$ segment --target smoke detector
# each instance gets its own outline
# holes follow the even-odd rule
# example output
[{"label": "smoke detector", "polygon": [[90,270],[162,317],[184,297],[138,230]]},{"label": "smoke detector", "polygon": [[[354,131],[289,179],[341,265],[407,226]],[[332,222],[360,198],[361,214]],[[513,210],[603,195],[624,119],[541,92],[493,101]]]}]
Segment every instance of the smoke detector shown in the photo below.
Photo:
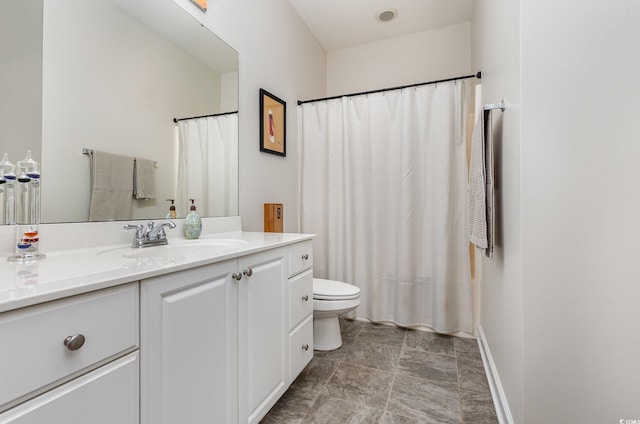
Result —
[{"label": "smoke detector", "polygon": [[379,22],[383,22],[384,23],[389,22],[395,19],[398,13],[396,9],[383,9],[385,10],[378,11],[376,14],[376,18]]}]

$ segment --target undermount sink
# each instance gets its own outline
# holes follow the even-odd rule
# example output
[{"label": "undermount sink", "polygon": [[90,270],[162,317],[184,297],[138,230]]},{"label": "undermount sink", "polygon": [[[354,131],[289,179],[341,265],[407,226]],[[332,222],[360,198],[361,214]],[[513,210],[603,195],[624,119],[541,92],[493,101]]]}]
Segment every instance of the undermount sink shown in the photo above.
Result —
[{"label": "undermount sink", "polygon": [[181,257],[210,254],[236,249],[248,244],[247,241],[236,239],[206,239],[204,240],[170,240],[168,245],[152,246],[143,248],[121,247],[102,251],[97,253],[98,256],[111,255],[120,256],[126,258],[154,258]]}]

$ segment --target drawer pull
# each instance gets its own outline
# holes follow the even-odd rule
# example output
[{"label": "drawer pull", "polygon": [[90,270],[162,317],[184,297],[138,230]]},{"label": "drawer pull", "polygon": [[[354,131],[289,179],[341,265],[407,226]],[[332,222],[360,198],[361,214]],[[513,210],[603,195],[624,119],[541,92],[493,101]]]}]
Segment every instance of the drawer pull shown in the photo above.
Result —
[{"label": "drawer pull", "polygon": [[309,255],[305,253],[305,254],[302,255],[302,259],[304,260],[308,260],[309,259]]},{"label": "drawer pull", "polygon": [[243,272],[243,273],[248,276],[246,277],[251,277],[252,275],[252,268],[248,267],[250,268],[245,269]]},{"label": "drawer pull", "polygon": [[302,295],[302,300],[306,302],[307,302],[309,298],[308,295],[304,295],[303,297]]},{"label": "drawer pull", "polygon": [[236,281],[240,281],[242,278],[242,273],[241,273],[237,272],[239,273],[234,273],[232,274],[232,278],[236,280]]},{"label": "drawer pull", "polygon": [[303,346],[302,344],[302,350],[308,351],[309,347],[309,345],[308,344],[304,344]]},{"label": "drawer pull", "polygon": [[84,335],[80,334],[74,334],[76,335],[69,336],[64,340],[64,344],[67,348],[67,349],[71,351],[75,351],[79,349],[83,346],[85,342],[85,338]]}]

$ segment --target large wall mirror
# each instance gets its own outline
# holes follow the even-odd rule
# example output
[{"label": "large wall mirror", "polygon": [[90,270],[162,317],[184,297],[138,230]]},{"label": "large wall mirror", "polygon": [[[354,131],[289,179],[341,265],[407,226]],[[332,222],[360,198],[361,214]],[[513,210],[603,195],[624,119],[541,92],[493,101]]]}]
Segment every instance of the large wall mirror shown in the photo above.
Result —
[{"label": "large wall mirror", "polygon": [[[42,182],[42,223],[88,221],[92,186],[91,157],[83,152],[96,151],[150,160],[155,163],[155,191],[153,199],[133,200],[132,219],[163,219],[169,210],[167,199],[175,199],[179,217],[186,215],[188,198],[194,198],[202,216],[230,216],[238,214],[238,54],[171,0],[3,0],[0,4],[0,39],[12,41],[0,44],[0,154],[7,152],[12,163],[23,159],[28,149],[41,164]],[[212,117],[174,122],[174,118],[188,118],[216,114]]]}]

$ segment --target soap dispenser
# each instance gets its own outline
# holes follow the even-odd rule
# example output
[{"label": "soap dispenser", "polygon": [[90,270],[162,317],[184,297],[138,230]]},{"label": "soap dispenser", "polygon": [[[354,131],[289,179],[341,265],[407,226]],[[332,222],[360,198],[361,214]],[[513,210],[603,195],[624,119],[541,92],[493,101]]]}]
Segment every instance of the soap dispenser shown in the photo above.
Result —
[{"label": "soap dispenser", "polygon": [[174,203],[174,199],[168,199],[166,200],[171,202],[171,204],[169,210],[165,218],[170,219],[175,219],[177,218],[177,214],[176,209]]},{"label": "soap dispenser", "polygon": [[194,199],[189,199],[191,202],[190,211],[187,215],[185,219],[184,228],[184,232],[185,238],[190,239],[196,239],[200,236],[202,229],[201,217],[197,214]]}]

